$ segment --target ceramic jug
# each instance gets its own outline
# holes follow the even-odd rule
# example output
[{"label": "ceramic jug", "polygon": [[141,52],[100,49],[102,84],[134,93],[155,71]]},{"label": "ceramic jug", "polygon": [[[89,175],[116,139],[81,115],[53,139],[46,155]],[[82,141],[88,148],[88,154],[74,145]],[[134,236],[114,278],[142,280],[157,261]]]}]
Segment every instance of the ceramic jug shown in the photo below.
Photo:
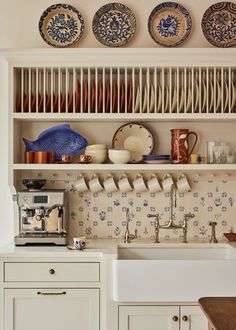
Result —
[{"label": "ceramic jug", "polygon": [[[198,138],[197,134],[196,133],[191,131],[190,133],[188,129],[171,129],[171,152],[172,162],[178,164],[184,164],[188,163],[188,160],[194,149],[196,145]],[[188,139],[191,134],[195,137],[195,140],[191,149],[189,147],[189,143]]]}]

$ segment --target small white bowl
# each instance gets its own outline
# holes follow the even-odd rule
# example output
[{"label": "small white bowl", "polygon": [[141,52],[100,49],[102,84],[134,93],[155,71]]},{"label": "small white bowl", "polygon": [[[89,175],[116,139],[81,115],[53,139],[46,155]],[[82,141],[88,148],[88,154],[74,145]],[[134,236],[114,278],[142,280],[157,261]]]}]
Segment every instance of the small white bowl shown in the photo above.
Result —
[{"label": "small white bowl", "polygon": [[104,144],[92,144],[94,145],[89,145],[85,148],[88,150],[106,150],[107,148],[108,147]]},{"label": "small white bowl", "polygon": [[90,155],[92,158],[91,162],[94,163],[100,164],[105,162],[107,158],[107,150],[88,150],[86,147],[85,151],[85,155]]},{"label": "small white bowl", "polygon": [[129,162],[131,157],[131,152],[129,150],[125,149],[109,149],[108,154],[110,161],[115,164],[125,164]]}]

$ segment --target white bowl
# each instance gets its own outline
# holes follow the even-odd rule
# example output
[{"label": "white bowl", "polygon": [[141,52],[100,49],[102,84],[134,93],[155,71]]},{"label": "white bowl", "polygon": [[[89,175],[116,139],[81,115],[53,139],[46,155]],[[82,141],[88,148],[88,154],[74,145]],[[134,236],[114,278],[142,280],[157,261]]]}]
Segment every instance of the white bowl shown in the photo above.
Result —
[{"label": "white bowl", "polygon": [[131,157],[131,152],[129,150],[125,149],[109,149],[108,153],[110,161],[115,164],[125,164],[129,162]]},{"label": "white bowl", "polygon": [[104,144],[92,144],[94,145],[89,145],[85,148],[88,150],[106,150],[107,148],[108,147]]},{"label": "white bowl", "polygon": [[107,158],[107,150],[88,150],[86,147],[85,151],[85,155],[90,155],[92,157],[92,161],[90,162],[100,164],[105,162]]}]

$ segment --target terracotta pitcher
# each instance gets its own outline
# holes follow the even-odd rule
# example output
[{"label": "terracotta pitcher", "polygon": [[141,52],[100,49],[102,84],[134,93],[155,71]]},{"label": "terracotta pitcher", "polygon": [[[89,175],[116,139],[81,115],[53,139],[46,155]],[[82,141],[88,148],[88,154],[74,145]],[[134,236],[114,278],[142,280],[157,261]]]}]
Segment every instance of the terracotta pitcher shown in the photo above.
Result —
[{"label": "terracotta pitcher", "polygon": [[[190,133],[188,129],[172,129],[171,132],[171,152],[172,162],[178,164],[184,164],[188,163],[188,160],[194,149],[196,145],[198,138],[197,134],[196,133],[191,131]],[[195,137],[195,140],[192,147],[189,152],[189,143],[188,139],[191,134]]]}]

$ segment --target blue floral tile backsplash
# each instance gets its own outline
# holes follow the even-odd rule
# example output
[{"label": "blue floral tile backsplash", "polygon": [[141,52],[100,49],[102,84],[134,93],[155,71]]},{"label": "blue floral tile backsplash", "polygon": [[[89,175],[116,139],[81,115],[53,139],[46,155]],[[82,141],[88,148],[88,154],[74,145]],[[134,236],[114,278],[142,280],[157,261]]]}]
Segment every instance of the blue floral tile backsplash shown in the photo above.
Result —
[{"label": "blue floral tile backsplash", "polygon": [[[166,223],[169,219],[170,201],[169,194],[162,192],[149,194],[149,192],[139,193],[132,192],[124,193],[119,192],[111,193],[102,192],[96,193],[92,193],[89,191],[85,193],[80,193],[73,189],[73,182],[69,180],[49,180],[46,188],[53,189],[66,189],[69,193],[69,237],[85,235],[89,238],[121,238],[125,231],[126,219],[126,208],[130,209],[130,231],[138,230],[138,236],[142,238],[149,238],[154,237],[154,223],[153,218],[147,218],[147,214],[152,213],[159,213],[161,219],[161,223]],[[187,193],[177,193],[177,206],[174,210],[174,215],[176,223],[182,223],[184,214],[190,212],[194,213],[195,217],[189,221],[188,234],[188,239],[208,238],[211,230],[209,226],[209,221],[216,221],[217,225],[216,230],[217,238],[222,238],[224,232],[232,232],[236,231],[236,194],[235,181],[222,181],[191,181],[192,191]],[[182,235],[182,230],[160,230],[160,240],[177,239]]]}]

